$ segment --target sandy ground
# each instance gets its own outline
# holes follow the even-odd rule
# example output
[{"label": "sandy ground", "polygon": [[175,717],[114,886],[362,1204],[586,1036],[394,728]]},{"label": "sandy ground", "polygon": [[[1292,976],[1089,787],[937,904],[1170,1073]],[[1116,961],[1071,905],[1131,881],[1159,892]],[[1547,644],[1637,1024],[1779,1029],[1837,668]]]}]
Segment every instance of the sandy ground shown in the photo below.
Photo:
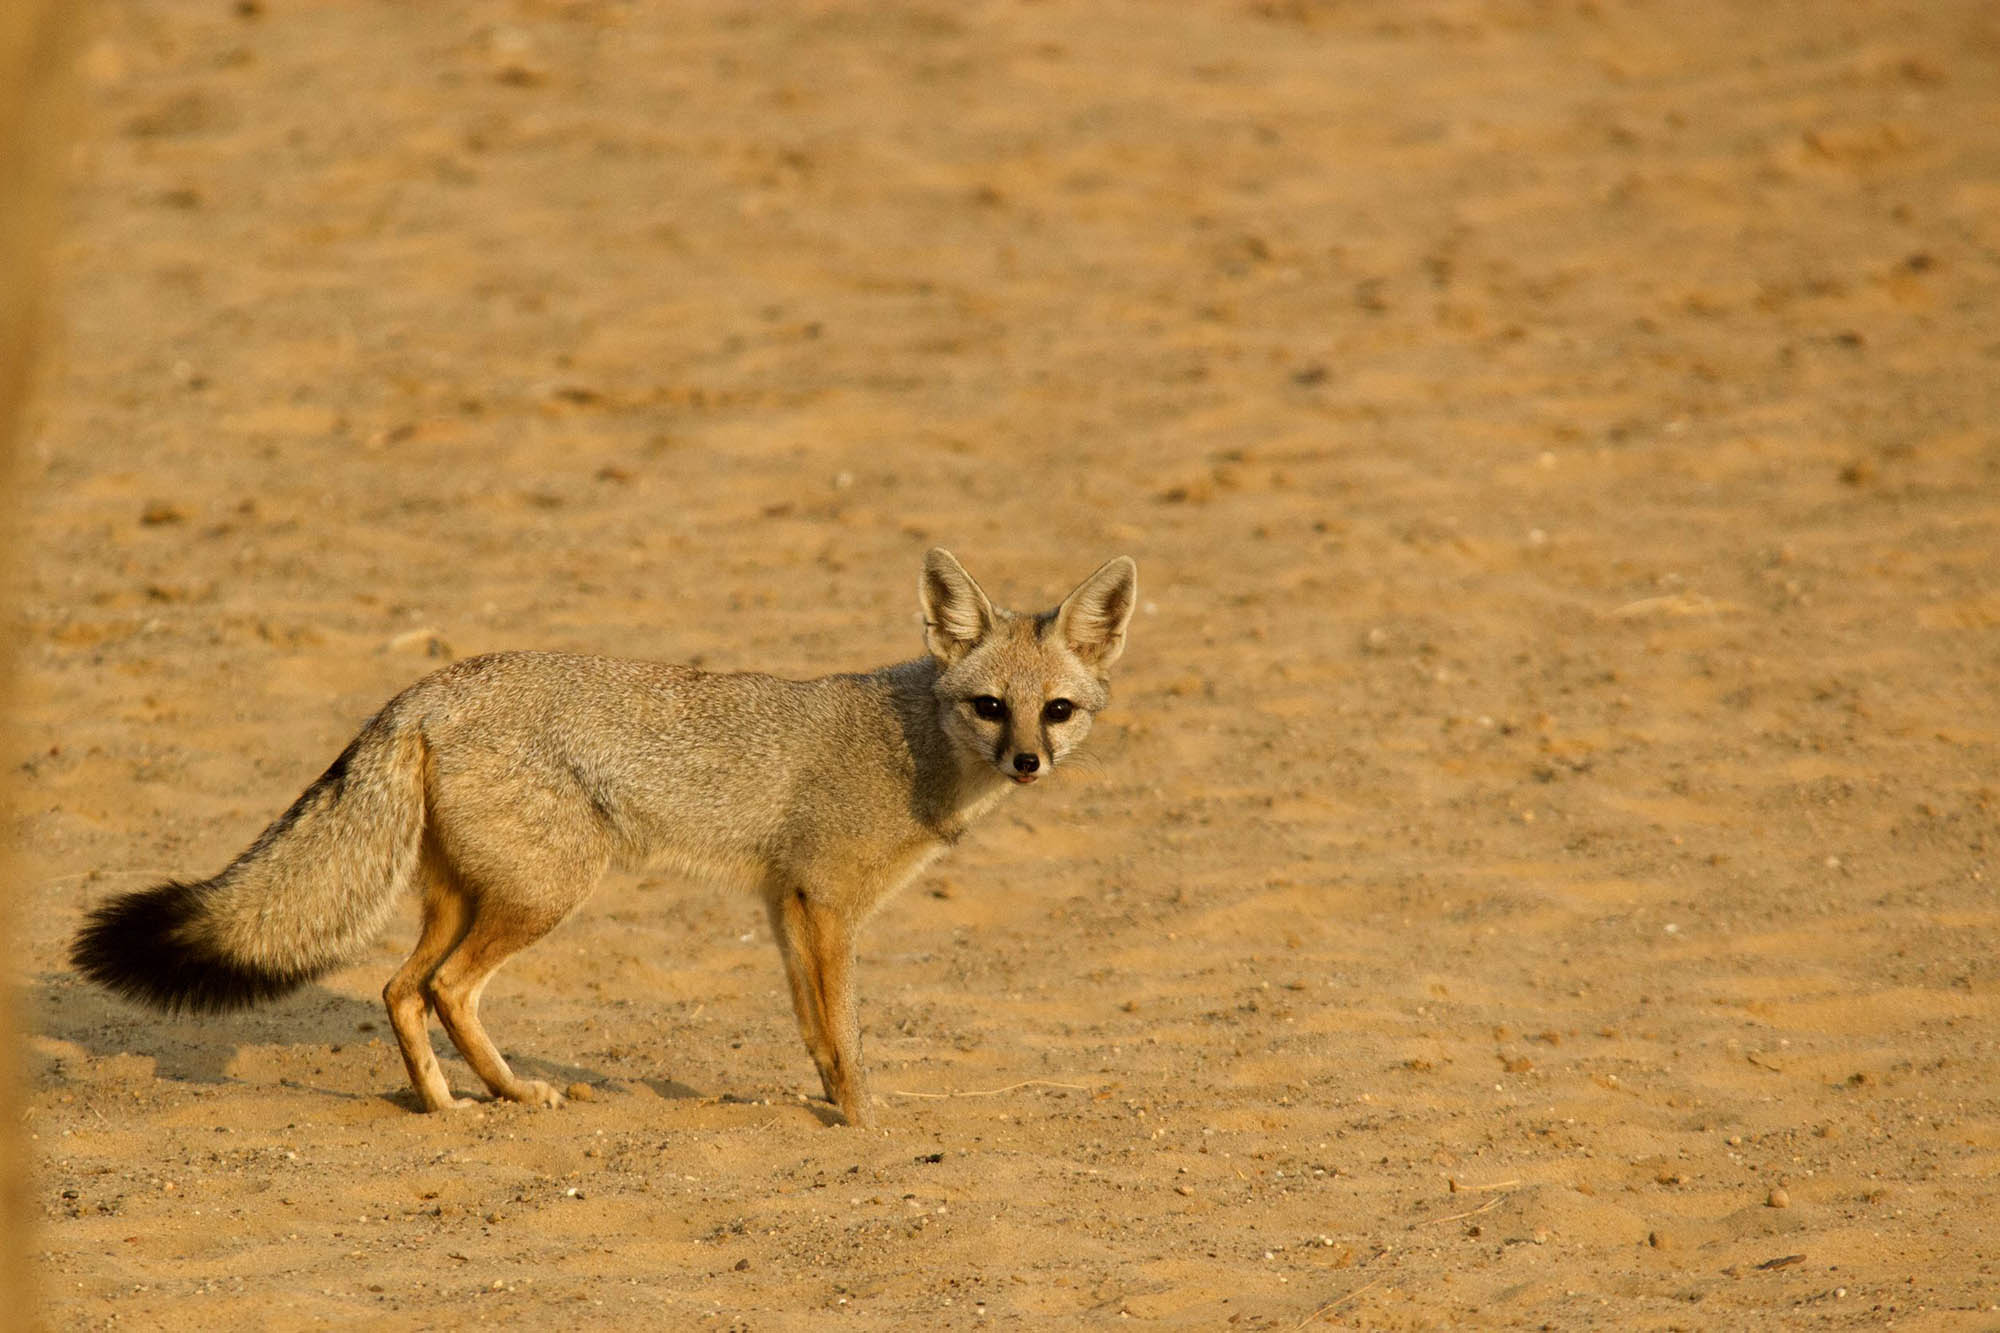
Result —
[{"label": "sandy ground", "polygon": [[[1191,1328],[2000,1328],[2000,37],[1982,0],[1875,3],[548,3],[106,2],[82,43],[87,115],[62,263],[66,308],[29,439],[22,843],[40,1267],[54,1327]],[[931,542],[951,546],[1003,601],[1046,605],[1109,554],[1137,557],[1145,599],[1090,761],[1018,796],[871,924],[861,974],[880,1129],[827,1125],[757,905],[662,873],[618,878],[490,988],[487,1019],[519,1067],[592,1093],[564,1110],[415,1115],[375,994],[412,938],[407,910],[367,956],[283,1004],[209,1022],[157,1018],[79,984],[63,952],[83,910],[124,889],[217,869],[320,771],[378,702],[449,655],[560,647],[813,675],[915,655],[915,568]]]}]

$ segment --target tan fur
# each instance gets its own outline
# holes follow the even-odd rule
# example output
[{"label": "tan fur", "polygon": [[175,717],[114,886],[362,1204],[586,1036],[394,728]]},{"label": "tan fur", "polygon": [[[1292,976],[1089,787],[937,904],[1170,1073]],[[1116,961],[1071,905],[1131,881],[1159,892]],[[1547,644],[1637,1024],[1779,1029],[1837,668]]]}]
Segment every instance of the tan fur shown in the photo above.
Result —
[{"label": "tan fur", "polygon": [[[498,965],[547,933],[584,900],[606,869],[661,863],[756,890],[767,906],[801,1031],[826,1093],[852,1125],[869,1119],[854,986],[854,933],[877,908],[1011,788],[1040,778],[1071,754],[1106,699],[1106,673],[1119,654],[1136,595],[1136,566],[1123,556],[1102,566],[1054,612],[1032,617],[995,609],[957,561],[941,549],[928,553],[920,586],[930,656],[868,673],[800,681],[566,654],[509,652],[460,661],[409,687],[370,721],[334,770],[217,879],[189,888],[202,905],[184,938],[220,957],[290,977],[322,971],[374,935],[398,889],[417,888],[424,907],[419,942],[383,992],[411,1082],[426,1110],[466,1104],[452,1095],[429,1042],[425,1015],[433,1010],[481,1080],[497,1095],[549,1107],[563,1100],[552,1086],[515,1076],[485,1033],[476,1014],[480,993]],[[1074,702],[1067,721],[1047,720],[1052,699]],[[999,701],[1005,718],[981,717]]]}]

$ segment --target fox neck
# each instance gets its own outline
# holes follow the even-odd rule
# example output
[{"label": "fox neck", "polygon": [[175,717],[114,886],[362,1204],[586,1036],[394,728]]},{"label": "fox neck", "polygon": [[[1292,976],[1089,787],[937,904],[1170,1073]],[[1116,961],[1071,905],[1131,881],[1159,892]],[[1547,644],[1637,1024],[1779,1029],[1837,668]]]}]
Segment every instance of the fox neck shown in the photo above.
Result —
[{"label": "fox neck", "polygon": [[956,750],[960,768],[956,804],[956,825],[961,832],[970,823],[986,813],[1015,788],[1016,784],[1002,776],[985,757]]},{"label": "fox neck", "polygon": [[943,728],[934,687],[941,670],[935,658],[925,657],[891,667],[880,674],[891,683],[895,710],[913,766],[913,807],[921,821],[946,843],[957,842],[971,822],[987,812],[1014,787],[984,754],[961,747]]}]

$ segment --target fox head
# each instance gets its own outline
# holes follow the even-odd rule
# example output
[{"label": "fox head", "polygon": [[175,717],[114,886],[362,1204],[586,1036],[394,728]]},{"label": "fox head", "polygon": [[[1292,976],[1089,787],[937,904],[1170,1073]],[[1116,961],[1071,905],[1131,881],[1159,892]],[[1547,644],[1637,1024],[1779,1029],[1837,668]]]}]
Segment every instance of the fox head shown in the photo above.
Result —
[{"label": "fox head", "polygon": [[928,648],[941,669],[935,687],[943,729],[962,753],[976,755],[1007,779],[1026,786],[1050,771],[1080,744],[1089,731],[1093,714],[1108,702],[1108,670],[1123,651],[1127,627],[1136,603],[1136,564],[1124,555],[1106,562],[1051,611],[1025,615],[996,608],[950,552],[934,547],[926,557],[919,586]]}]

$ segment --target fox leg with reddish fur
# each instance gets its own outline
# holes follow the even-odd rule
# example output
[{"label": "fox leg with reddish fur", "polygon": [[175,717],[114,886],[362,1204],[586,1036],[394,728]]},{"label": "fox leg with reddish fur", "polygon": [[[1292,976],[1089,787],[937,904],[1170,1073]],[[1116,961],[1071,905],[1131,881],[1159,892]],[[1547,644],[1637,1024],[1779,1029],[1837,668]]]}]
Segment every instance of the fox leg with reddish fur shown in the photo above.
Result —
[{"label": "fox leg with reddish fur", "polygon": [[852,929],[838,912],[815,902],[803,890],[780,893],[768,901],[772,924],[784,961],[801,1034],[821,1076],[823,1089],[851,1126],[862,1127],[872,1120],[865,1074],[862,1068]]},{"label": "fox leg with reddish fur", "polygon": [[472,924],[471,903],[433,849],[427,846],[422,872],[425,878],[422,925],[419,938],[409,958],[384,987],[383,998],[413,1088],[427,1112],[474,1105],[472,1098],[454,1098],[439,1066],[426,1025],[430,1008],[427,993],[431,978],[443,960],[463,941]]}]

